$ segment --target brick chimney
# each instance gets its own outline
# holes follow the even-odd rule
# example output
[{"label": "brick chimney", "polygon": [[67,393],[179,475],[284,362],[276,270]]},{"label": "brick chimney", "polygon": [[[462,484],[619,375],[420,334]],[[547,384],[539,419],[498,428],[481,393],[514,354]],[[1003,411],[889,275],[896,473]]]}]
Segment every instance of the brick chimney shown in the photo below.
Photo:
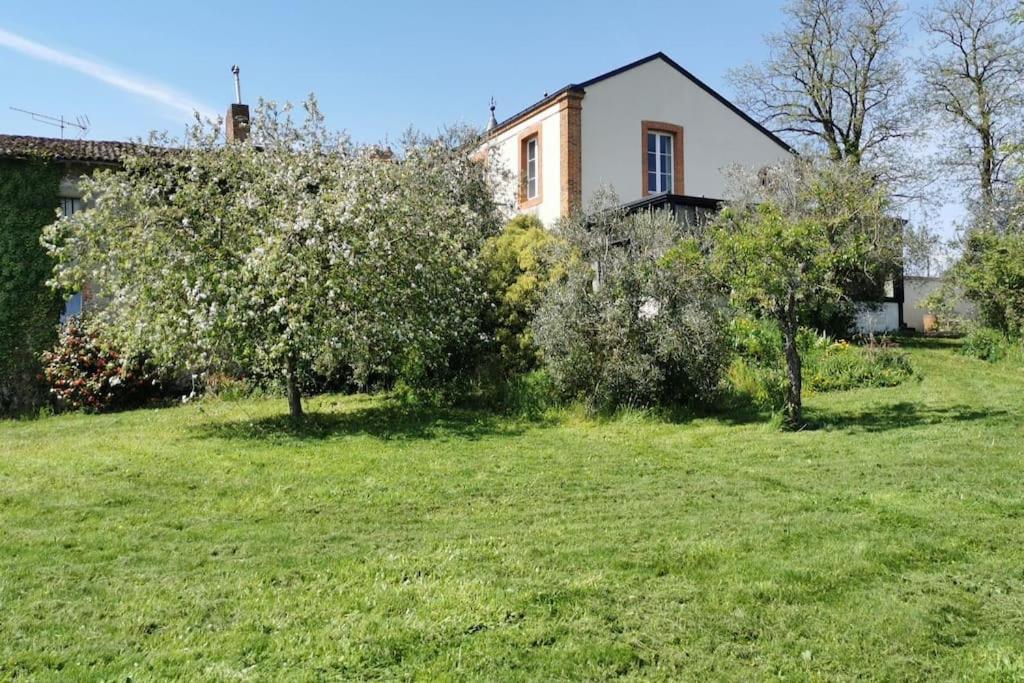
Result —
[{"label": "brick chimney", "polygon": [[225,124],[225,135],[228,143],[244,141],[248,136],[250,124],[250,114],[248,105],[242,104],[240,89],[240,68],[234,64],[231,68],[234,80],[236,98],[235,103],[231,104],[227,113]]},{"label": "brick chimney", "polygon": [[225,131],[226,139],[228,143],[244,141],[248,137],[250,122],[250,114],[248,105],[237,103],[232,103],[228,109],[225,126]]}]

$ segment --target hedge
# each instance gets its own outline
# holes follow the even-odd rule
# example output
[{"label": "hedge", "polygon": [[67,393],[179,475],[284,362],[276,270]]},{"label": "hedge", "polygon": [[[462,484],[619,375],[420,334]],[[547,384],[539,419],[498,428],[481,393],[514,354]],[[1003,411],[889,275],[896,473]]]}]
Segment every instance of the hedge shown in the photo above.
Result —
[{"label": "hedge", "polygon": [[39,241],[42,227],[54,221],[59,201],[59,191],[62,169],[59,165],[39,160],[0,160],[0,415],[20,414],[36,409],[47,399],[42,379],[40,354],[55,342],[57,325],[62,308],[62,298],[45,285],[53,266]]}]

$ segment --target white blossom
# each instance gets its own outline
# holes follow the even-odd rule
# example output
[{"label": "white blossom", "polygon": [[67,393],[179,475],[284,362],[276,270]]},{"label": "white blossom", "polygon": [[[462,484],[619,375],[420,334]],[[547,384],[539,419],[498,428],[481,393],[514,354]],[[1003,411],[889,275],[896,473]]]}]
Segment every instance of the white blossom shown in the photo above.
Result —
[{"label": "white blossom", "polygon": [[500,220],[486,174],[459,139],[410,139],[397,160],[384,161],[363,153],[343,136],[327,132],[313,101],[306,122],[293,122],[287,108],[264,102],[253,119],[252,144],[217,145],[212,130],[196,127],[173,155],[128,157],[123,171],[102,171],[82,182],[88,196],[102,201],[47,228],[43,240],[56,262],[53,284],[67,288],[88,281],[107,306],[98,312],[122,348],[148,352],[161,365],[186,368],[244,368],[249,372],[280,373],[290,355],[304,368],[326,373],[343,366],[394,373],[413,357],[424,367],[444,367],[447,346],[476,335],[483,294],[476,261],[482,241],[497,230]]}]

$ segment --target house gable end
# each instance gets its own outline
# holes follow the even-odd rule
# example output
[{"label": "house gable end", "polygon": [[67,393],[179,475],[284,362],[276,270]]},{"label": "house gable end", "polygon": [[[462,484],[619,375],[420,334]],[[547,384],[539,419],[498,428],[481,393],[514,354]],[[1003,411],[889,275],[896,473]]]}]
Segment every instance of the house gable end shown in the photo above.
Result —
[{"label": "house gable end", "polygon": [[498,134],[563,97],[567,92],[582,97],[587,89],[595,85],[657,60],[663,62],[716,100],[744,121],[790,153],[796,153],[791,146],[729,100],[665,54],[660,51],[582,82],[569,84],[565,86],[498,123],[489,135]]},{"label": "house gable end", "polygon": [[788,152],[795,153],[794,149],[787,143],[754,119],[732,102],[662,52],[658,52],[588,80],[573,87],[586,91],[590,87],[635,69],[651,62],[658,60],[662,61],[750,125]]},{"label": "house gable end", "polygon": [[675,166],[670,193],[722,198],[726,191],[726,169],[733,166],[759,167],[778,163],[793,154],[792,150],[773,135],[768,134],[720,96],[661,54],[587,82],[582,106],[583,200],[588,202],[601,187],[612,187],[623,202],[631,202],[659,189],[648,189],[643,180],[648,170],[647,130],[673,134],[675,153],[671,161]]}]

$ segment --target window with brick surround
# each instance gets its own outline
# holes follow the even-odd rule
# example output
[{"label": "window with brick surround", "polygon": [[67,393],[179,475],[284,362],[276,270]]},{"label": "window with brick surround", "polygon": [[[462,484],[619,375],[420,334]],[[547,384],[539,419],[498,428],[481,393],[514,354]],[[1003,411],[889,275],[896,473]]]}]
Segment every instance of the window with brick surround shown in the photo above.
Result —
[{"label": "window with brick surround", "polygon": [[542,200],[542,139],[540,125],[525,129],[519,136],[519,208],[526,208],[540,204]]},{"label": "window with brick surround", "polygon": [[683,161],[683,127],[674,124],[651,121],[642,121],[642,196],[663,193],[684,194]]},{"label": "window with brick surround", "polygon": [[527,199],[535,199],[538,193],[537,174],[538,151],[537,140],[535,135],[524,142],[525,171],[524,175],[525,189],[525,195]]},{"label": "window with brick surround", "polygon": [[667,193],[672,191],[673,183],[673,164],[674,136],[670,133],[652,130],[648,132],[647,139],[647,189],[649,193]]}]

